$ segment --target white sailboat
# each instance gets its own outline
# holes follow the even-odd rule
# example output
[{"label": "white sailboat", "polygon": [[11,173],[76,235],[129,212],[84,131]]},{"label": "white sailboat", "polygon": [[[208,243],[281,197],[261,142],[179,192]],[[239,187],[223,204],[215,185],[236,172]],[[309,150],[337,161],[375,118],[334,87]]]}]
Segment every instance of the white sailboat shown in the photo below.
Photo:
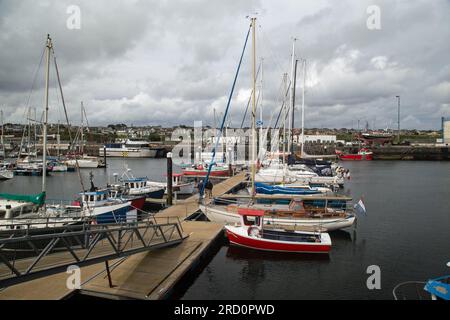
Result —
[{"label": "white sailboat", "polygon": [[[335,230],[351,226],[355,220],[355,216],[344,209],[330,208],[327,206],[328,202],[324,196],[325,206],[318,208],[306,208],[303,199],[292,199],[288,205],[284,205],[274,204],[270,205],[264,204],[255,204],[253,200],[246,204],[238,204],[218,205],[214,203],[209,204],[203,203],[199,206],[200,209],[210,221],[226,224],[238,224],[241,219],[239,214],[239,210],[243,209],[255,209],[264,211],[264,223],[284,227],[301,227],[324,228],[327,230]],[[251,26],[253,33],[253,68],[252,125],[251,171],[250,178],[251,176],[250,195],[255,196],[255,181],[259,178],[266,176],[275,179],[278,177],[278,173],[282,172],[282,180],[288,178],[292,177],[294,181],[298,181],[298,177],[303,175],[303,179],[307,179],[316,178],[317,174],[313,174],[305,171],[298,174],[293,174],[285,175],[289,172],[284,165],[280,166],[273,166],[265,169],[264,174],[258,177],[256,171],[256,129],[255,116],[256,100],[255,94],[256,90],[255,67],[256,54],[255,49],[255,30],[256,18],[252,18]]]},{"label": "white sailboat", "polygon": [[[127,212],[130,206],[130,202],[115,203],[112,205],[104,205],[96,207],[89,206],[88,202],[77,210],[70,206],[53,206],[45,204],[46,190],[46,177],[47,167],[43,165],[42,184],[41,194],[33,195],[5,194],[0,194],[0,230],[7,231],[12,231],[23,228],[37,229],[62,226],[79,222],[87,218],[96,218],[104,215],[108,216],[118,211],[123,212]],[[43,163],[47,163],[47,136],[48,114],[48,107],[50,55],[53,50],[50,36],[47,36],[46,49],[45,90],[45,95],[43,129]],[[94,194],[89,194],[88,200],[98,201],[100,195],[94,192]],[[60,86],[61,94],[62,90]]]}]

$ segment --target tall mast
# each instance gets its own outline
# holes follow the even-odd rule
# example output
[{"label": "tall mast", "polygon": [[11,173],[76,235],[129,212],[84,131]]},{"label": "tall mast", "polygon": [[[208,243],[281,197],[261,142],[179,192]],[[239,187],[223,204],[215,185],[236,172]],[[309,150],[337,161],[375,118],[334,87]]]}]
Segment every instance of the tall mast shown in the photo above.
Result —
[{"label": "tall mast", "polygon": [[290,151],[293,155],[294,153],[294,142],[293,140],[294,136],[293,131],[295,123],[295,116],[294,118],[295,112],[294,114],[295,107],[296,89],[296,85],[297,69],[298,61],[296,58],[295,62],[294,73],[293,88],[292,107],[291,127],[292,128],[291,141],[291,149]]},{"label": "tall mast", "polygon": [[60,129],[59,131],[60,123],[58,119],[57,128],[57,146],[58,150],[57,151],[57,156],[59,160],[60,152]]},{"label": "tall mast", "polygon": [[256,105],[256,38],[255,34],[256,30],[255,25],[256,27],[256,18],[251,18],[252,30],[252,85],[253,89],[252,94],[252,141],[251,164],[251,192],[252,196],[255,195],[255,186],[256,164]]},{"label": "tall mast", "polygon": [[302,60],[303,64],[303,76],[302,95],[302,135],[301,140],[302,138],[301,151],[301,157],[303,157],[304,153],[304,141],[305,143],[304,136],[304,121],[305,101],[305,96],[306,76],[306,60],[304,59]]},{"label": "tall mast", "polygon": [[1,142],[2,148],[4,151],[4,129],[3,114],[3,110],[0,111],[1,123],[1,127],[2,125],[1,132]]},{"label": "tall mast", "polygon": [[291,105],[291,109],[289,115],[289,131],[288,152],[293,153],[293,130],[294,118],[295,96],[295,44],[296,38],[293,39],[292,49],[291,70],[291,82],[290,80],[291,86],[290,95]]},{"label": "tall mast", "polygon": [[46,184],[47,162],[47,134],[48,112],[49,86],[50,56],[50,52],[52,47],[52,43],[49,35],[47,36],[46,55],[46,62],[45,85],[45,112],[44,116],[43,137],[43,165],[42,192],[46,192]]},{"label": "tall mast", "polygon": [[81,100],[81,130],[80,135],[81,133],[80,152],[82,156],[84,153],[84,125],[83,108],[83,103]]},{"label": "tall mast", "polygon": [[[285,107],[282,114],[283,118],[283,142],[282,141],[283,147],[283,155],[282,160],[283,166],[285,163],[286,141],[286,113],[287,107]],[[284,73],[283,76],[284,89],[283,100],[283,106],[287,105],[286,104],[288,86],[287,81],[287,73]]]}]

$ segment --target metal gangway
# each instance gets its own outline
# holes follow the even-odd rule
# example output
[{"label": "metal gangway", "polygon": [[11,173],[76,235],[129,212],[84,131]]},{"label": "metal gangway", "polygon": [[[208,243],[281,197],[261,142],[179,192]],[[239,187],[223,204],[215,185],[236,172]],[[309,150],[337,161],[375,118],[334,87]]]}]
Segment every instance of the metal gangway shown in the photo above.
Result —
[{"label": "metal gangway", "polygon": [[126,221],[104,224],[96,224],[92,221],[80,221],[75,224],[68,224],[63,220],[58,224],[53,217],[51,222],[41,219],[37,222],[27,222],[22,225],[14,224],[14,229],[6,230],[0,225],[0,288],[52,274],[66,271],[69,266],[74,265],[80,267],[97,263],[104,262],[109,276],[108,260],[126,257],[133,254],[159,248],[171,246],[181,243],[187,236],[183,234],[183,230],[178,217],[161,217],[149,216],[139,221]]}]

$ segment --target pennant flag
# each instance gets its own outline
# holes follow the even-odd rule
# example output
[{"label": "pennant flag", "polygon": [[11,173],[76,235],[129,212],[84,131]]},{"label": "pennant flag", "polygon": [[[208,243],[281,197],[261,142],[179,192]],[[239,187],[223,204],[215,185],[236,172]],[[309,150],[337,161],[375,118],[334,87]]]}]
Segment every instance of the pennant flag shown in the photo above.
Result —
[{"label": "pennant flag", "polygon": [[354,205],[354,209],[357,211],[355,212],[359,214],[363,215],[362,214],[366,215],[366,208],[362,198]]}]

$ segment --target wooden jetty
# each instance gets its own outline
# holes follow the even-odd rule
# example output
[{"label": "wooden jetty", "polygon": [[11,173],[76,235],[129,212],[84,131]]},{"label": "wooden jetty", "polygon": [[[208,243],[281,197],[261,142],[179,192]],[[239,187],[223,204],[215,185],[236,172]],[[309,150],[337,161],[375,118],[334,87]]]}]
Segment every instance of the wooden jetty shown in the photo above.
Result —
[{"label": "wooden jetty", "polygon": [[[135,254],[125,258],[114,259],[109,261],[112,286],[110,286],[104,262],[81,268],[81,287],[78,291],[82,294],[111,299],[165,299],[172,293],[174,288],[184,276],[206,257],[218,239],[222,237],[223,225],[215,223],[202,221],[190,221],[184,220],[198,211],[198,194],[187,199],[180,200],[174,205],[156,214],[157,223],[162,223],[167,219],[175,217],[182,219],[181,226],[185,235],[189,235],[184,241],[177,245]],[[53,300],[67,298],[76,293],[77,290],[68,289],[66,285],[69,274],[62,272],[56,274],[0,289],[0,299],[46,299]],[[234,188],[246,180],[246,173],[242,172],[214,186],[213,191],[213,196],[220,196]]]}]

